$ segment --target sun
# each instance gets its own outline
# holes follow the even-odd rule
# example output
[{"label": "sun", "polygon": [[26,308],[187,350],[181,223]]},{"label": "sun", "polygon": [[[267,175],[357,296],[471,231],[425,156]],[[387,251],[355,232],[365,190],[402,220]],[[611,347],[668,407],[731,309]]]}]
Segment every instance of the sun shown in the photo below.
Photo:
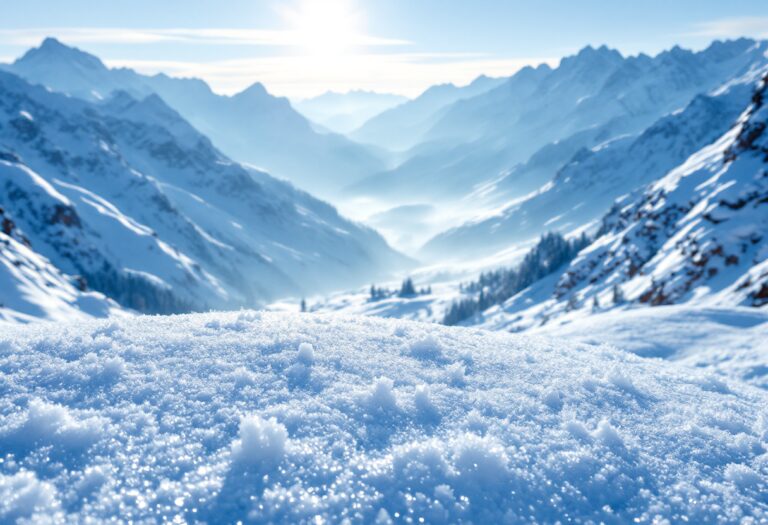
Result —
[{"label": "sun", "polygon": [[363,21],[363,16],[352,0],[299,0],[298,4],[291,9],[285,10],[285,16],[298,44],[310,55],[327,58],[338,57],[351,51],[359,44]]}]

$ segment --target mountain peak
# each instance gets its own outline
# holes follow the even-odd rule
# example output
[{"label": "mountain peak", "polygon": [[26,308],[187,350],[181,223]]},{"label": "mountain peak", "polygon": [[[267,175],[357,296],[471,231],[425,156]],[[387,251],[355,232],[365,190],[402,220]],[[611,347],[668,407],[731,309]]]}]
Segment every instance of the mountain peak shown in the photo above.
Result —
[{"label": "mountain peak", "polygon": [[714,40],[701,54],[717,62],[728,60],[747,52],[754,52],[758,54],[765,49],[765,41],[758,41],[748,38],[743,37],[731,40]]},{"label": "mountain peak", "polygon": [[235,95],[236,97],[251,96],[263,97],[264,96],[269,95],[264,85],[259,82],[255,82],[244,90],[239,93]]},{"label": "mountain peak", "polygon": [[46,37],[42,42],[38,49],[45,50],[56,50],[64,48],[69,49],[69,47],[65,45],[60,41],[54,37]]},{"label": "mountain peak", "polygon": [[128,90],[120,89],[112,92],[110,97],[105,104],[109,106],[110,105],[117,107],[127,107],[133,105],[137,102],[136,98],[127,91]]},{"label": "mountain peak", "polygon": [[99,58],[77,48],[68,46],[57,39],[53,37],[46,37],[42,42],[39,47],[30,49],[21,57],[14,62],[14,66],[24,67],[53,65],[54,63],[59,64],[63,62],[74,63],[82,67],[101,70],[106,68]]},{"label": "mountain peak", "polygon": [[591,45],[588,45],[581,49],[577,54],[566,57],[561,60],[560,66],[590,67],[613,63],[617,63],[623,60],[624,58],[619,51],[610,48],[605,45],[602,45],[596,48]]},{"label": "mountain peak", "polygon": [[120,89],[112,92],[111,96],[107,101],[102,104],[104,108],[115,114],[121,114],[130,113],[131,117],[142,116],[150,116],[163,118],[166,122],[182,120],[182,117],[174,110],[158,95],[154,93],[144,96]]},{"label": "mountain peak", "polygon": [[490,85],[498,83],[499,79],[487,76],[488,75],[482,74],[477,77],[468,85],[476,88],[480,88],[486,85]]},{"label": "mountain peak", "polygon": [[582,58],[587,57],[606,57],[611,58],[615,57],[622,58],[621,52],[610,48],[604,44],[598,47],[593,47],[592,45],[588,45],[580,50],[577,56]]}]

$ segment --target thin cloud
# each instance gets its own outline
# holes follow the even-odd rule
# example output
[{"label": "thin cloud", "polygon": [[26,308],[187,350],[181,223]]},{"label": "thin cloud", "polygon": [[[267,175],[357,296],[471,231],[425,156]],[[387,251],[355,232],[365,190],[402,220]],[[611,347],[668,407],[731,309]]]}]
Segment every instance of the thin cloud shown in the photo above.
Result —
[{"label": "thin cloud", "polygon": [[327,62],[312,56],[278,56],[204,62],[136,60],[107,60],[111,67],[130,67],[147,74],[163,72],[173,76],[204,78],[219,93],[233,94],[256,82],[261,82],[273,93],[294,98],[311,96],[327,90],[346,91],[353,89],[365,89],[415,96],[431,85],[447,82],[465,85],[481,74],[492,76],[508,76],[527,65],[556,64],[557,59],[546,57],[514,58],[501,58],[473,53],[400,53],[378,54],[369,53],[341,57]]},{"label": "thin cloud", "polygon": [[768,38],[768,17],[739,17],[737,18],[727,18],[715,20],[697,24],[694,31],[687,33],[687,36],[694,36],[712,38],[736,38],[746,36],[751,36],[757,38]]},{"label": "thin cloud", "polygon": [[[33,28],[24,30],[12,29],[0,29],[0,42],[11,45],[26,46],[36,45],[46,36],[54,36],[70,44],[151,44],[167,42],[213,45],[244,45],[286,47],[298,47],[304,45],[306,41],[299,32],[292,30],[241,29],[225,28],[197,29],[175,28],[152,29],[109,28]],[[350,36],[350,45],[371,47],[386,46],[401,46],[411,44],[408,40],[386,38],[362,34]]]},{"label": "thin cloud", "polygon": [[[172,76],[203,78],[217,92],[231,95],[256,82],[261,82],[274,94],[297,98],[315,95],[330,89],[341,91],[364,89],[415,96],[431,85],[447,82],[465,85],[481,74],[492,76],[508,76],[527,65],[537,65],[544,62],[554,65],[558,60],[550,57],[502,58],[480,53],[405,52],[365,52],[378,48],[382,51],[408,45],[410,41],[358,35],[352,43],[356,51],[327,59],[298,52],[248,58],[224,59],[210,62],[157,59],[113,59],[102,57],[109,67],[129,67],[146,74],[166,73]],[[169,42],[208,45],[245,45],[302,48],[307,40],[292,30],[190,29],[39,28],[22,30],[0,29],[0,43],[29,47],[37,45],[45,36],[54,36],[71,45],[106,44],[121,44],[136,45]]]}]

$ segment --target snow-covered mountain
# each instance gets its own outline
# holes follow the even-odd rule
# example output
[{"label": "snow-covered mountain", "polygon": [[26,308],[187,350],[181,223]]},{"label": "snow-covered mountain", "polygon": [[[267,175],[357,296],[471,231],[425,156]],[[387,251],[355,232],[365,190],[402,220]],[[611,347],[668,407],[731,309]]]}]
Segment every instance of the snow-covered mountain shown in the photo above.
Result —
[{"label": "snow-covered mountain", "polygon": [[341,188],[386,167],[379,153],[336,134],[317,132],[309,121],[293,109],[287,99],[271,96],[259,82],[232,97],[215,94],[202,80],[173,78],[163,74],[145,76],[128,69],[109,69],[95,56],[68,46],[50,37],[39,46],[4,68],[30,81],[84,100],[95,101],[106,99],[116,90],[125,91],[138,99],[156,93],[197,129],[212,140],[216,147],[235,160],[262,168],[279,177],[288,179],[303,189],[324,196],[332,196]]},{"label": "snow-covered mountain", "polygon": [[467,86],[460,87],[453,84],[442,84],[431,87],[415,99],[399,105],[372,118],[350,135],[360,142],[372,144],[395,151],[408,150],[423,141],[423,136],[439,118],[443,110],[458,100],[475,96],[488,91],[501,84],[505,79],[480,76]]},{"label": "snow-covered mountain", "polygon": [[390,272],[404,262],[375,232],[341,218],[334,208],[264,173],[236,164],[217,151],[210,142],[155,94],[139,100],[121,90],[103,102],[93,103],[45,90],[9,73],[0,73],[0,148],[4,160],[0,161],[0,206],[7,210],[31,241],[33,248],[64,272],[84,276],[89,287],[103,292],[126,306],[142,311],[161,312],[254,304],[283,295],[297,295],[320,289],[331,290],[352,280],[367,282],[373,274]]},{"label": "snow-covered mountain", "polygon": [[[476,197],[494,203],[508,201],[497,211],[437,235],[422,248],[421,255],[427,259],[454,258],[473,258],[487,256],[516,243],[530,240],[548,231],[556,230],[568,233],[578,230],[601,218],[618,198],[629,199],[633,193],[680,164],[697,151],[716,140],[732,127],[748,102],[754,87],[754,74],[734,80],[723,90],[711,95],[698,95],[682,110],[663,117],[638,135],[626,135],[590,148],[581,147],[568,161],[561,161],[555,146],[545,148],[529,161],[482,190]],[[555,176],[544,185],[525,196],[516,198],[517,192],[533,178],[544,176],[547,169],[556,169]],[[563,145],[570,150],[573,145]]]},{"label": "snow-covered mountain", "polygon": [[716,141],[698,151],[628,201],[617,203],[603,219],[595,239],[563,272],[541,281],[469,322],[494,329],[519,330],[564,320],[579,319],[596,312],[631,305],[653,306],[686,303],[698,305],[737,305],[762,307],[768,303],[768,155],[768,139],[764,133],[768,125],[768,108],[765,104],[766,82],[762,79],[749,107],[740,117],[737,124]]},{"label": "snow-covered mountain", "polygon": [[405,97],[393,94],[359,90],[353,90],[346,93],[340,93],[329,91],[313,98],[303,99],[292,102],[293,106],[302,114],[312,121],[333,132],[344,134],[352,132],[377,115],[409,100]]},{"label": "snow-covered mountain", "polygon": [[716,142],[693,155],[684,163],[653,184],[635,202],[617,206],[605,217],[597,241],[574,262],[558,284],[558,295],[578,292],[586,297],[601,296],[613,284],[620,286],[626,299],[654,305],[676,303],[693,299],[701,302],[711,295],[713,301],[758,306],[768,303],[768,136],[763,135],[768,123],[768,108],[765,104],[767,76],[753,97],[753,103],[736,126]]},{"label": "snow-covered mountain", "polygon": [[[755,71],[710,96],[698,96],[683,110],[662,118],[639,136],[620,140],[581,154],[555,177],[566,190],[540,207],[567,218],[580,217],[577,202],[600,208],[617,190],[627,191],[596,224],[589,237],[580,237],[570,254],[549,257],[540,249],[545,238],[523,256],[518,254],[507,270],[485,273],[480,278],[452,277],[446,270],[458,266],[452,263],[420,271],[419,286],[430,285],[434,293],[402,298],[393,293],[383,298],[369,298],[364,290],[313,300],[309,311],[364,314],[445,323],[449,310],[461,313],[456,323],[493,330],[518,331],[578,322],[588,331],[593,315],[616,311],[610,322],[614,327],[627,309],[682,304],[687,308],[753,307],[764,308],[768,303],[768,194],[768,134],[767,76],[755,83],[747,80],[761,71]],[[456,244],[472,244],[470,234]]]},{"label": "snow-covered mountain", "polygon": [[[565,57],[555,69],[545,66],[523,69],[497,87],[477,96],[457,101],[445,108],[420,138],[421,143],[410,151],[407,160],[393,170],[372,176],[350,188],[353,193],[397,200],[399,204],[439,201],[455,203],[477,188],[497,179],[516,164],[525,162],[541,148],[554,143],[566,142],[573,150],[559,152],[565,157],[575,154],[582,147],[590,148],[628,134],[637,135],[663,116],[686,106],[696,95],[708,93],[766,63],[766,43],[743,39],[735,41],[717,42],[701,52],[686,51],[677,47],[653,57],[642,55],[627,57],[606,47],[587,47],[574,56]],[[554,171],[544,174],[537,187],[547,182],[554,175]],[[525,184],[516,196],[523,196],[531,187]],[[582,140],[567,140],[580,135]],[[404,195],[410,202],[402,202]]]}]

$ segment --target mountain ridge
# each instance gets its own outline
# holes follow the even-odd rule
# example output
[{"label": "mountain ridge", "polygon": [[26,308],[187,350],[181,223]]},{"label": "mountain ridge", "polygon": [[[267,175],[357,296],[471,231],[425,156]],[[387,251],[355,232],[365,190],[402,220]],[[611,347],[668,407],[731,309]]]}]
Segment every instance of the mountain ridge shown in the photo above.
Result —
[{"label": "mountain ridge", "polygon": [[[270,95],[261,83],[256,82],[241,92],[231,96],[216,95],[203,80],[176,78],[163,74],[147,76],[126,68],[110,69],[97,57],[48,37],[41,46],[29,51],[4,69],[29,80],[85,100],[105,100],[116,90],[124,90],[139,98],[155,92],[230,157],[262,168],[318,195],[332,198],[341,187],[384,167],[386,163],[379,152],[353,142],[341,135],[316,132],[306,118],[294,111],[287,99]],[[85,63],[89,65],[85,70],[80,66]]]},{"label": "mountain ridge", "polygon": [[[2,71],[0,75],[0,143],[6,159],[0,185],[0,204],[14,214],[37,250],[66,272],[83,275],[95,289],[100,289],[131,309],[162,312],[253,304],[280,295],[297,295],[354,279],[367,280],[369,274],[388,270],[406,260],[391,250],[376,232],[341,218],[334,208],[270,176],[230,161],[156,94],[137,100],[125,91],[115,93],[114,99],[92,103],[33,86],[17,76]],[[68,211],[71,221],[53,224],[44,219],[57,205]]]},{"label": "mountain ridge", "polygon": [[353,195],[396,200],[398,195],[423,195],[429,187],[435,190],[426,203],[455,203],[480,185],[497,178],[512,166],[526,161],[541,148],[600,126],[611,132],[602,141],[628,133],[637,134],[662,116],[683,107],[697,94],[715,89],[732,78],[746,74],[752,66],[765,63],[766,42],[741,39],[716,44],[696,53],[674,50],[660,53],[652,58],[643,56],[623,58],[619,52],[605,48],[586,48],[572,57],[565,57],[557,68],[526,69],[514,75],[490,91],[455,102],[445,109],[423,137],[423,142],[408,155],[406,161],[395,168],[372,176],[352,186],[349,191]]}]

